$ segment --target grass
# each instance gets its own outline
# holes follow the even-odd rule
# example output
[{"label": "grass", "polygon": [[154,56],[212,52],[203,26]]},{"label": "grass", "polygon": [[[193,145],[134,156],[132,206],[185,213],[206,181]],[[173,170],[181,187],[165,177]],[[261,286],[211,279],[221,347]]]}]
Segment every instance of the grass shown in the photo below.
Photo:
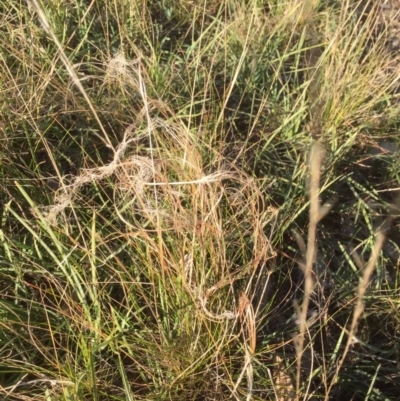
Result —
[{"label": "grass", "polygon": [[0,2],[0,94],[1,98],[0,141],[0,398],[6,400],[305,400],[397,400],[400,381],[398,337],[399,323],[399,271],[398,195],[400,168],[398,161],[398,52],[390,46],[398,15],[385,13],[375,2],[339,1],[188,1],[164,0],[98,1]]}]

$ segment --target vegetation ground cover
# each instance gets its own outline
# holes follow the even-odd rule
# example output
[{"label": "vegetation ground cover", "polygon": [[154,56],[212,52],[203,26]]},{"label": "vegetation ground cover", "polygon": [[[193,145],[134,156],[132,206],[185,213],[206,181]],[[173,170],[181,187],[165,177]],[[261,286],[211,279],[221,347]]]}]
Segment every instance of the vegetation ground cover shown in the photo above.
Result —
[{"label": "vegetation ground cover", "polygon": [[400,386],[399,345],[399,161],[399,9],[396,1],[202,0],[102,0],[0,1],[0,217],[0,397],[5,400],[397,400]]}]

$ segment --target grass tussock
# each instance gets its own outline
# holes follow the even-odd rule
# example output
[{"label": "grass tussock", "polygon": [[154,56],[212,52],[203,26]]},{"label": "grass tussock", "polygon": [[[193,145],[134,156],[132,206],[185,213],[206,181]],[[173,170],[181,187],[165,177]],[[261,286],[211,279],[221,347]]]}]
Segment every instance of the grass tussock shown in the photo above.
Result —
[{"label": "grass tussock", "polygon": [[81,0],[25,3],[0,1],[0,200],[0,398],[6,400],[337,400],[396,400],[400,383],[398,337],[400,317],[398,312],[400,239],[398,231],[398,179],[399,51],[396,35],[400,20],[393,2],[323,1],[164,1],[86,2]]}]

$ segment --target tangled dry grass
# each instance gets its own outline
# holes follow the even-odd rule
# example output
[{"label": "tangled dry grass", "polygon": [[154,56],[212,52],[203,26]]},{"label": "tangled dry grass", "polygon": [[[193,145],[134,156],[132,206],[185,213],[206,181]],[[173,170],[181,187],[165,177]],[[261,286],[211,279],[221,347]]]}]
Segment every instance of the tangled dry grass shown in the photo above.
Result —
[{"label": "tangled dry grass", "polygon": [[398,176],[398,69],[395,36],[398,13],[393,2],[250,1],[245,7],[240,1],[162,2],[138,0],[120,3],[79,1],[41,4],[33,0],[28,7],[14,2],[11,9],[3,1],[1,12],[1,63],[2,129],[0,181],[2,186],[0,245],[0,394],[7,400],[299,400],[395,400],[399,384],[397,334],[400,321],[398,311]]}]

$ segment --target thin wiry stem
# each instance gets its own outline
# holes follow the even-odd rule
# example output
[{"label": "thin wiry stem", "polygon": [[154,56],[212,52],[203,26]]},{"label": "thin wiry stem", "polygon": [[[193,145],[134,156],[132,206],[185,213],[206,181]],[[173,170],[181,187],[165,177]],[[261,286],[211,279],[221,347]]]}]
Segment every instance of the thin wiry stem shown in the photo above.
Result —
[{"label": "thin wiry stem", "polygon": [[300,380],[302,357],[304,349],[304,338],[307,327],[307,313],[311,294],[313,290],[314,281],[313,276],[313,265],[316,254],[316,231],[320,213],[319,190],[321,167],[324,151],[322,146],[319,142],[315,142],[311,148],[310,159],[310,181],[309,185],[310,203],[310,207],[309,211],[310,217],[308,235],[308,240],[305,265],[301,264],[302,269],[305,277],[304,282],[304,294],[302,306],[299,311],[300,331],[299,335],[296,339],[297,365],[296,386],[297,400],[299,396],[300,386]]},{"label": "thin wiry stem", "polygon": [[363,277],[359,285],[357,293],[357,300],[349,332],[348,333],[348,338],[342,357],[337,364],[336,369],[328,388],[325,398],[326,401],[328,401],[330,392],[337,379],[351,345],[354,343],[354,340],[357,329],[358,322],[364,310],[364,302],[363,302],[366,290],[369,284],[371,276],[375,267],[384,242],[385,237],[382,231],[379,231],[376,235],[375,243],[370,260],[364,270]]},{"label": "thin wiry stem", "polygon": [[73,66],[65,53],[61,44],[57,38],[46,17],[41,7],[36,0],[27,0],[29,6],[33,7],[37,14],[44,30],[51,38],[54,42],[59,52],[60,57],[72,80],[82,94],[99,126],[99,127],[103,134],[103,137],[99,137],[102,139],[106,146],[114,150],[103,125],[88,95],[76,73]]}]

